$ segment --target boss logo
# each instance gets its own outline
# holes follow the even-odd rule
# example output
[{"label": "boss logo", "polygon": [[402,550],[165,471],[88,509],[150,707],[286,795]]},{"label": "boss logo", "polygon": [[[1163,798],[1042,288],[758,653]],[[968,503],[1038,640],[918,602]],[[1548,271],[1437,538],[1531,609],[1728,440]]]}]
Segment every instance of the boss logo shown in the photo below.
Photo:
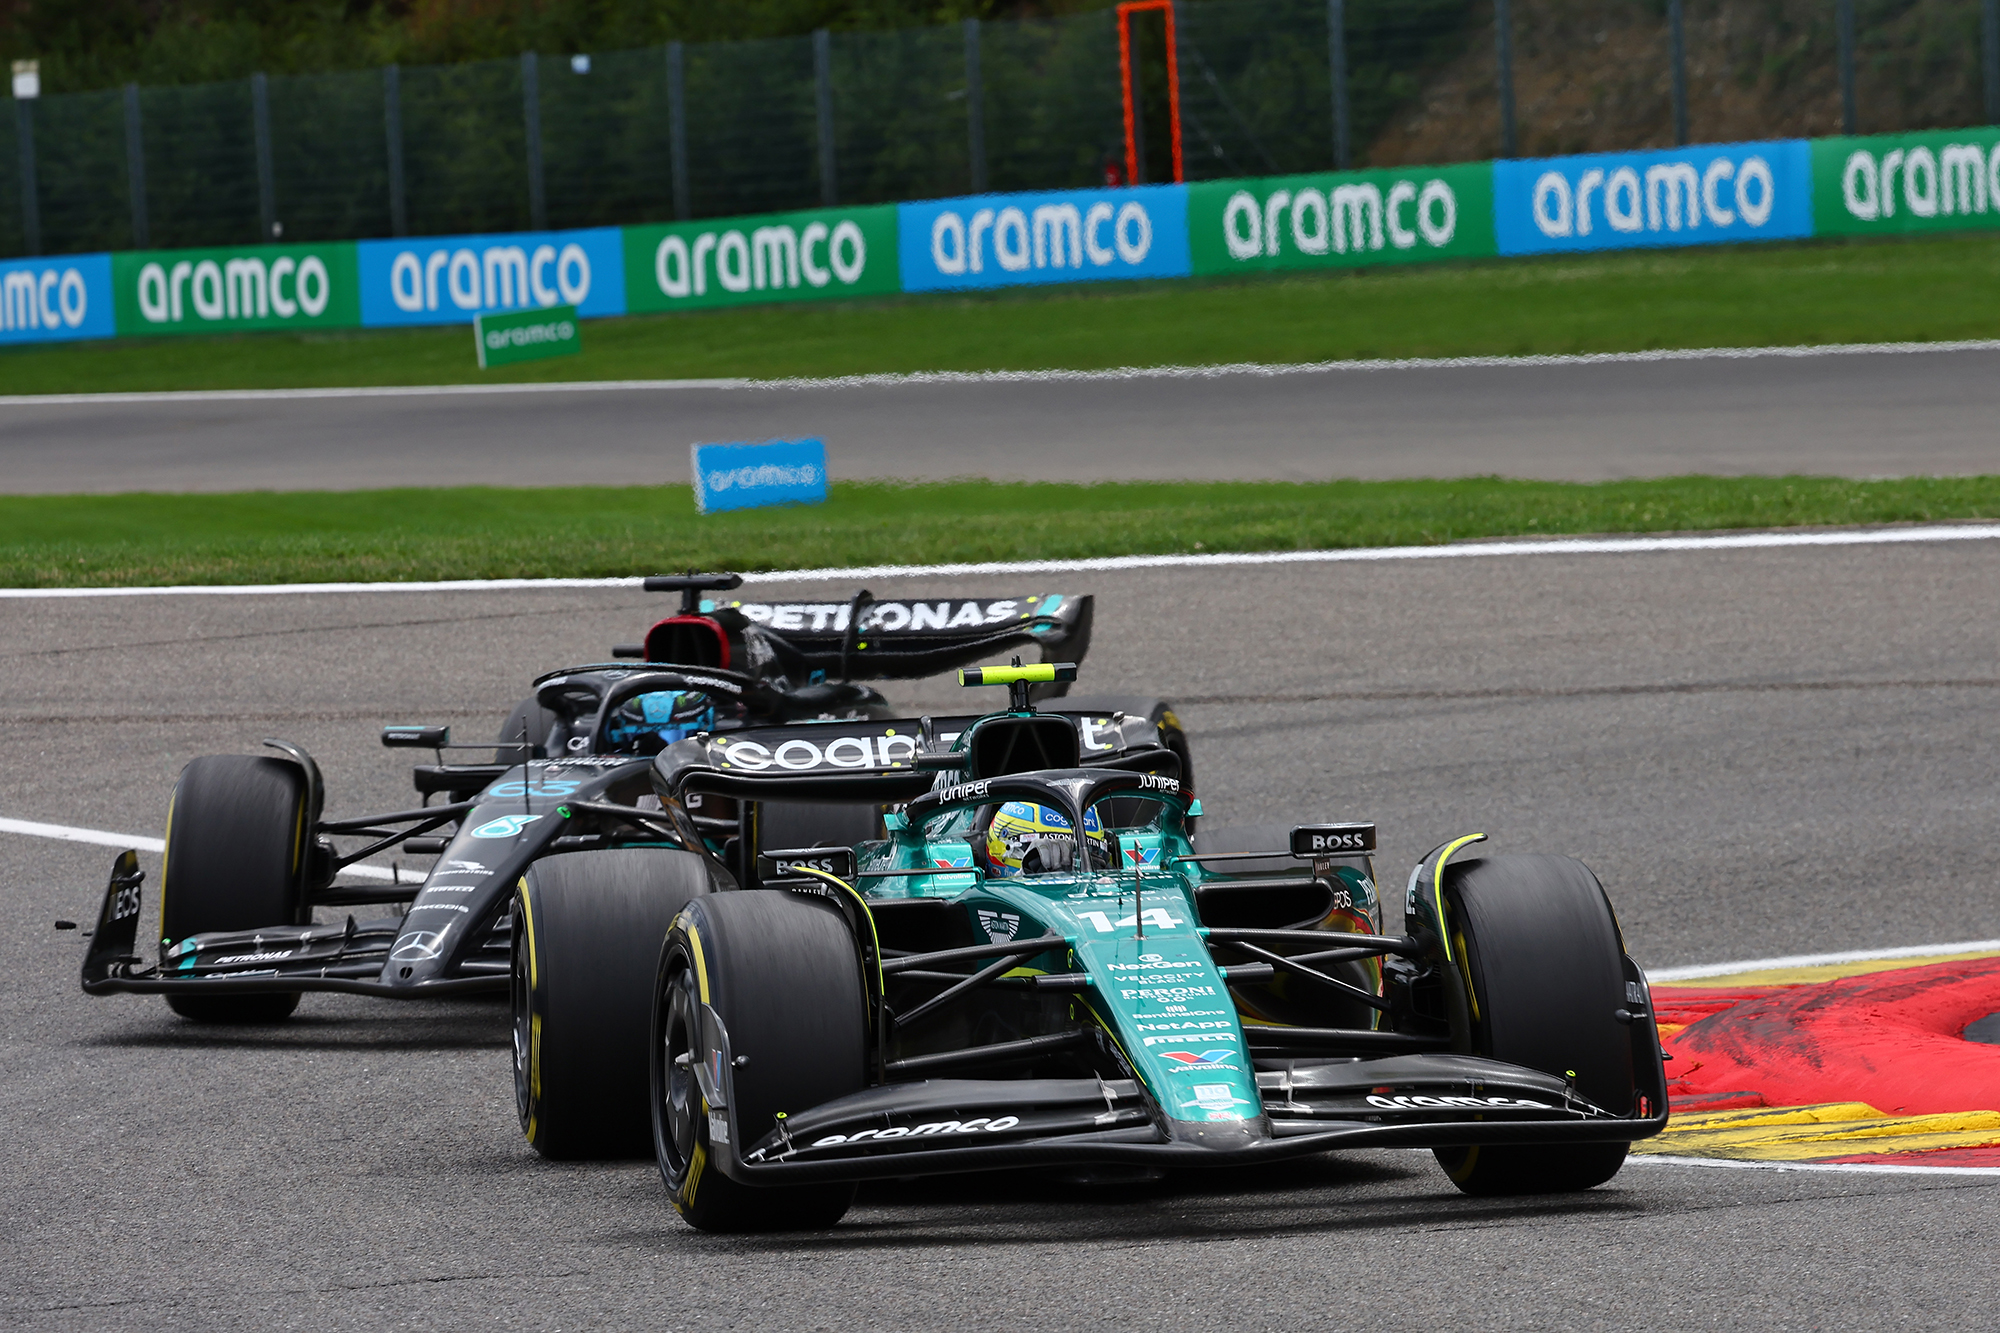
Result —
[{"label": "boss logo", "polygon": [[850,882],[854,877],[857,863],[854,851],[846,848],[804,848],[787,850],[776,850],[760,853],[757,859],[758,878],[766,882],[789,879],[813,880],[817,877],[811,872],[826,873]]},{"label": "boss logo", "polygon": [[1319,857],[1373,853],[1377,848],[1376,827],[1373,823],[1342,823],[1334,824],[1300,826],[1293,829],[1291,835],[1292,855],[1302,857]]}]

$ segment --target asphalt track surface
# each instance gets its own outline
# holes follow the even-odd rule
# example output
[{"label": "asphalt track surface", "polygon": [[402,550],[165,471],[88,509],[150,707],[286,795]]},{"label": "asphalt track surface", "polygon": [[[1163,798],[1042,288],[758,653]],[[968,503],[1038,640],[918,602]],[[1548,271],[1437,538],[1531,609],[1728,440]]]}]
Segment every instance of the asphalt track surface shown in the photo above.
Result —
[{"label": "asphalt track surface", "polygon": [[[91,919],[111,851],[0,834],[1,1045],[0,1322],[38,1328],[656,1327],[677,1329],[1462,1328],[1990,1328],[2000,1190],[1989,1178],[1630,1166],[1609,1186],[1574,1198],[1476,1201],[1458,1197],[1424,1153],[1372,1152],[1242,1175],[1093,1190],[1030,1174],[871,1187],[838,1230],[808,1237],[711,1239],[680,1224],[648,1163],[550,1167],[524,1146],[514,1122],[503,1008],[308,997],[290,1025],[229,1032],[186,1025],[151,997],[86,998],[75,987],[82,942],[50,922]],[[1087,680],[1097,689],[1148,689],[1181,701],[1214,819],[1377,818],[1392,892],[1413,857],[1451,834],[1483,829],[1500,848],[1573,851],[1607,881],[1635,955],[1649,966],[1993,937],[2000,682],[1999,553],[1986,542],[1923,546],[1738,551],[1104,574],[1061,581],[1101,598]],[[631,638],[662,600],[611,591],[15,602],[3,609],[0,815],[158,836],[171,780],[186,758],[287,735],[321,757],[336,813],[407,804],[407,758],[374,743],[379,722],[448,722],[469,736],[495,726],[531,674]],[[1014,591],[1017,580],[877,586],[877,594]],[[957,691],[931,684],[896,695],[914,706],[949,704]]]},{"label": "asphalt track surface", "polygon": [[1706,473],[1877,476],[2000,472],[1992,425],[2000,406],[2000,350],[1943,351],[1330,370],[1264,375],[650,388],[521,393],[448,392],[338,397],[159,396],[142,401],[0,402],[0,491],[20,494],[144,490],[348,489],[456,484],[525,486],[687,483],[692,442],[823,437],[835,479],[983,476],[1014,480],[1399,478],[1493,474],[1571,480]]}]

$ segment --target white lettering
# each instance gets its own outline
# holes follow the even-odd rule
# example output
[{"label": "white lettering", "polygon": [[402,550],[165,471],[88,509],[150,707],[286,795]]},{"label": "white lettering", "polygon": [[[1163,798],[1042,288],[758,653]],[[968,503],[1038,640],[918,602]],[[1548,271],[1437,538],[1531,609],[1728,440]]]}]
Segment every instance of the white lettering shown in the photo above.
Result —
[{"label": "white lettering", "polygon": [[152,323],[166,322],[169,317],[166,274],[162,266],[156,262],[146,264],[141,270],[138,280],[138,301],[143,318]]}]

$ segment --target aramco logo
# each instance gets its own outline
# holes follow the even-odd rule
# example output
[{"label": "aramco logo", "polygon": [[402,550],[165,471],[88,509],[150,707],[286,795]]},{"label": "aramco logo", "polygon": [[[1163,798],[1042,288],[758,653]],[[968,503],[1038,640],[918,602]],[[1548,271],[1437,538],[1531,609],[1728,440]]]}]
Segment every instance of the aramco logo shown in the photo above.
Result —
[{"label": "aramco logo", "polygon": [[52,267],[39,269],[23,268],[8,271],[0,281],[0,331],[76,328],[82,325],[88,313],[88,294],[86,281],[78,269]]},{"label": "aramco logo", "polygon": [[1385,245],[1408,251],[1421,243],[1437,249],[1449,244],[1457,230],[1457,198],[1447,182],[1434,178],[1419,186],[1412,180],[1395,180],[1386,194],[1374,183],[1345,183],[1324,191],[1314,187],[1275,191],[1260,201],[1247,189],[1233,193],[1223,212],[1224,238],[1231,258],[1239,261],[1278,256],[1286,240],[1301,254],[1317,256],[1382,251]]},{"label": "aramco logo", "polygon": [[1720,229],[1741,223],[1759,229],[1770,220],[1776,195],[1772,168],[1762,156],[1749,156],[1740,163],[1717,156],[1701,171],[1687,161],[1656,163],[1645,168],[1643,179],[1635,166],[1584,169],[1573,182],[1560,170],[1543,171],[1533,187],[1531,210],[1534,225],[1546,238],[1589,237],[1600,222],[1616,233],[1694,230],[1706,224]]},{"label": "aramco logo", "polygon": [[711,271],[721,290],[735,294],[772,289],[797,289],[803,283],[813,288],[826,288],[832,280],[850,286],[861,280],[867,263],[867,244],[859,225],[848,219],[831,227],[817,220],[800,229],[787,225],[760,226],[745,234],[744,230],[705,231],[693,236],[692,246],[684,235],[669,235],[659,242],[654,256],[655,278],[661,292],[674,300],[708,294]]},{"label": "aramco logo", "polygon": [[1947,144],[1937,153],[1924,146],[1891,149],[1880,156],[1862,149],[1849,154],[1842,173],[1842,200],[1848,214],[1864,222],[1895,218],[1899,205],[1910,216],[1918,218],[1980,214],[2000,209],[2000,145],[1997,141],[1989,151],[1975,144]]},{"label": "aramco logo", "polygon": [[573,242],[560,247],[541,243],[530,250],[518,244],[490,245],[479,251],[466,247],[439,247],[422,256],[412,249],[399,252],[390,265],[390,295],[397,308],[410,314],[439,310],[445,298],[457,309],[467,311],[546,307],[562,304],[582,305],[590,294],[592,275],[590,259],[582,246]]},{"label": "aramco logo", "polygon": [[158,262],[145,264],[138,275],[138,303],[142,316],[150,323],[182,323],[190,311],[204,322],[231,319],[317,317],[326,310],[332,293],[328,270],[320,257],[308,255],[299,260],[286,255],[267,262],[259,257],[232,257],[225,260],[177,261],[170,268]]},{"label": "aramco logo", "polygon": [[1110,202],[1096,201],[1083,210],[1069,202],[1038,205],[1030,213],[1019,207],[979,208],[968,219],[952,209],[939,213],[931,226],[931,259],[938,273],[950,276],[985,273],[989,257],[1004,272],[1023,272],[1031,269],[1103,267],[1118,261],[1134,266],[1142,264],[1153,245],[1153,223],[1143,204],[1132,200],[1115,209]]}]

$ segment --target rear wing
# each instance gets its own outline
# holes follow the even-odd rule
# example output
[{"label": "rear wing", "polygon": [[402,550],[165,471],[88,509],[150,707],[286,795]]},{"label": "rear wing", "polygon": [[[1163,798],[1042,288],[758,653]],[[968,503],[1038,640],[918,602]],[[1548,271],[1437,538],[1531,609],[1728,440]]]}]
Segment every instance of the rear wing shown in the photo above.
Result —
[{"label": "rear wing", "polygon": [[[792,678],[804,681],[814,673],[845,680],[908,679],[932,676],[1021,648],[1038,648],[1040,661],[1081,662],[1088,648],[1093,612],[1093,597],[1053,593],[982,598],[875,599],[865,592],[846,602],[763,602],[703,598],[699,613],[716,617],[732,611],[769,644]],[[1057,696],[1065,686],[1054,686],[1045,693]]]},{"label": "rear wing", "polygon": [[[861,720],[746,728],[691,737],[667,746],[654,760],[654,785],[662,794],[677,797],[686,792],[709,792],[753,800],[901,803],[930,792],[940,777],[941,769],[919,763],[920,756],[942,754],[981,714],[921,719]],[[1155,763],[1160,752],[1157,728],[1147,719],[1097,711],[1071,712],[1058,708],[1041,710],[1044,715],[1072,716],[1078,724],[1082,762],[1088,766],[1117,767],[1128,760]]]}]

